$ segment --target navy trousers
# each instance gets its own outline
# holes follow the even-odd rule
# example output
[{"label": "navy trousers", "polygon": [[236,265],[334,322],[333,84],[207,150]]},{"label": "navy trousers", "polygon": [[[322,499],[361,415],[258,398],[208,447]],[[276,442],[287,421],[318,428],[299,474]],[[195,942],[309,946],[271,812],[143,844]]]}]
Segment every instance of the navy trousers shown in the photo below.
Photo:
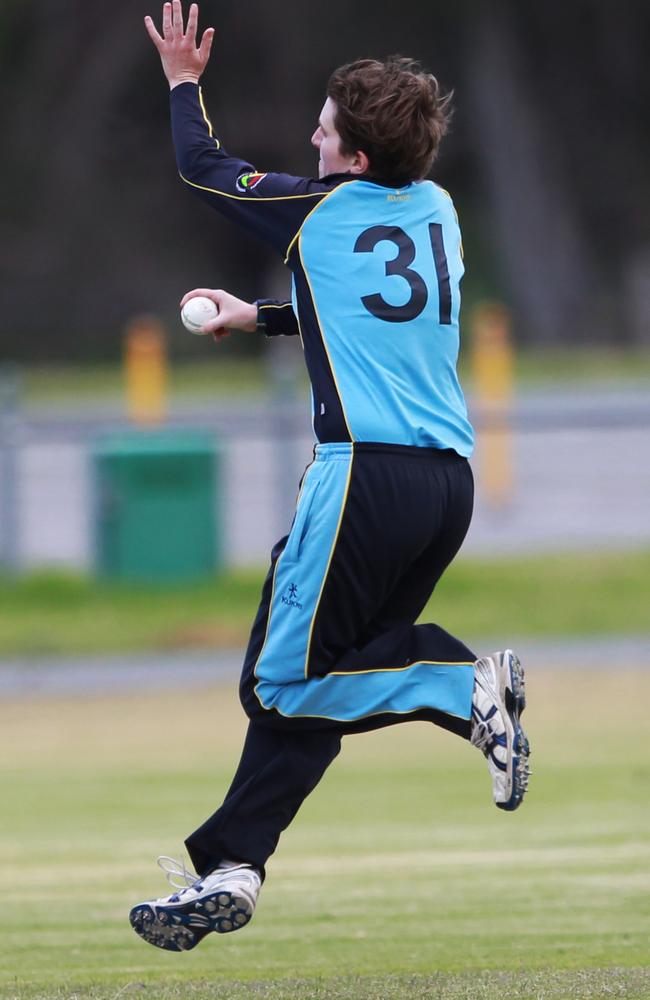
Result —
[{"label": "navy trousers", "polygon": [[198,874],[204,874],[224,859],[246,861],[263,871],[282,833],[338,753],[342,736],[416,719],[425,719],[468,739],[475,653],[436,624],[415,624],[442,574],[459,549],[471,521],[474,482],[468,462],[452,451],[357,443],[316,446],[315,459],[303,478],[291,533],[276,545],[244,662],[239,695],[250,722],[240,763],[222,806],[185,843]]}]

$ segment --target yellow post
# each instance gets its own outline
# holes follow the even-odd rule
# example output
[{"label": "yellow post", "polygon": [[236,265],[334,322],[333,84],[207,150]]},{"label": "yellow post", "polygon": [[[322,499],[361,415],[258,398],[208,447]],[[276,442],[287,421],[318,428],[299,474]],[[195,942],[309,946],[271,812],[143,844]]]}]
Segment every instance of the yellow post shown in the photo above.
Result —
[{"label": "yellow post", "polygon": [[493,508],[504,508],[511,501],[513,490],[512,433],[510,423],[510,413],[513,395],[514,363],[511,333],[511,316],[509,310],[501,303],[483,303],[475,308],[472,317],[472,361],[480,419],[477,451],[483,494]]},{"label": "yellow post", "polygon": [[132,320],[127,328],[125,336],[125,377],[128,418],[137,424],[152,426],[164,421],[166,414],[167,363],[164,332],[161,322],[152,316],[140,316]]}]

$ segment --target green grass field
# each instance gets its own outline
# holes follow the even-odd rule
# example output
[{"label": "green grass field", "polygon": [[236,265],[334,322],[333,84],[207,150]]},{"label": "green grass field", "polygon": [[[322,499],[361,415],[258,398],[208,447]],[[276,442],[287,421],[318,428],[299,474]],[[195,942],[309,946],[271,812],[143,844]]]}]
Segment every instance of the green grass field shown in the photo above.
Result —
[{"label": "green grass field", "polygon": [[[587,349],[552,349],[542,350],[520,349],[515,356],[515,375],[518,383],[525,386],[574,382],[582,386],[621,380],[637,382],[650,376],[650,352],[646,349],[620,349],[591,348]],[[249,394],[264,395],[272,390],[268,371],[262,358],[242,358],[216,350],[212,344],[199,346],[200,360],[176,361],[170,365],[168,390],[171,399],[180,402],[200,398],[231,397]],[[124,392],[124,380],[122,364],[114,362],[89,364],[67,364],[33,365],[24,369],[23,381],[26,405],[79,404],[120,399]],[[472,387],[471,354],[468,341],[460,356],[460,371],[463,383],[470,392]],[[299,368],[299,383],[306,394],[308,385],[303,369]]]},{"label": "green grass field", "polygon": [[[56,573],[35,574],[19,579],[0,577],[0,655],[76,654],[196,647],[238,646],[245,643],[258,601],[265,570],[229,572],[202,584],[166,588],[103,583],[87,578]],[[445,574],[422,618],[433,620],[460,635],[512,641],[517,636],[589,636],[648,632],[650,599],[650,550],[631,552],[568,553],[485,560],[460,558]]]},{"label": "green grass field", "polygon": [[492,806],[487,771],[478,751],[450,736],[420,723],[347,739],[341,754],[281,842],[251,926],[231,935],[210,937],[195,951],[181,956],[152,949],[131,932],[126,915],[133,902],[164,892],[165,884],[153,861],[159,852],[178,856],[183,837],[219,803],[236,761],[245,721],[229,687],[189,693],[151,693],[87,700],[5,702],[1,710],[3,815],[0,837],[3,903],[0,909],[0,995],[4,998],[279,998],[456,998],[488,1000],[622,997],[634,1000],[650,997],[650,842],[650,767],[646,737],[650,674],[610,676],[585,672],[529,675],[528,729],[533,749],[531,792],[518,814],[504,815]]}]

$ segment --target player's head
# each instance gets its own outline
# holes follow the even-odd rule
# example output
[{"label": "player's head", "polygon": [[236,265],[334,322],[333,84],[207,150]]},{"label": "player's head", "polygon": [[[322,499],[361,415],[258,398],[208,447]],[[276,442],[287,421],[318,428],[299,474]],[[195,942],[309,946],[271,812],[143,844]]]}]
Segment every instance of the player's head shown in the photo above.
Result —
[{"label": "player's head", "polygon": [[342,66],[332,74],[327,87],[327,98],[312,142],[320,151],[319,176],[342,172],[370,175],[399,186],[426,176],[429,172],[449,123],[451,95],[443,95],[435,77],[423,70],[418,62],[399,56],[392,56],[383,61],[364,59]]}]

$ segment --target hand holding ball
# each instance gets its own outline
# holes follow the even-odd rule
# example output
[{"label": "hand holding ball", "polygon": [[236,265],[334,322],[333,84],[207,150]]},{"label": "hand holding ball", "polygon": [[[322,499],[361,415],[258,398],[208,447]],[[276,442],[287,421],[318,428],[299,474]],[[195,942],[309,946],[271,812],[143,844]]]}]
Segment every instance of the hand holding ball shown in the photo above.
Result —
[{"label": "hand holding ball", "polygon": [[194,334],[203,335],[205,331],[202,328],[205,324],[218,317],[219,310],[215,302],[211,299],[205,296],[194,296],[187,301],[181,310],[181,319],[185,327]]},{"label": "hand holding ball", "polygon": [[186,328],[193,333],[200,335],[206,333],[204,328],[206,323],[216,342],[228,336],[233,329],[249,332],[256,332],[258,328],[258,310],[257,303],[248,303],[221,289],[197,288],[185,294],[181,300],[181,319]]}]

